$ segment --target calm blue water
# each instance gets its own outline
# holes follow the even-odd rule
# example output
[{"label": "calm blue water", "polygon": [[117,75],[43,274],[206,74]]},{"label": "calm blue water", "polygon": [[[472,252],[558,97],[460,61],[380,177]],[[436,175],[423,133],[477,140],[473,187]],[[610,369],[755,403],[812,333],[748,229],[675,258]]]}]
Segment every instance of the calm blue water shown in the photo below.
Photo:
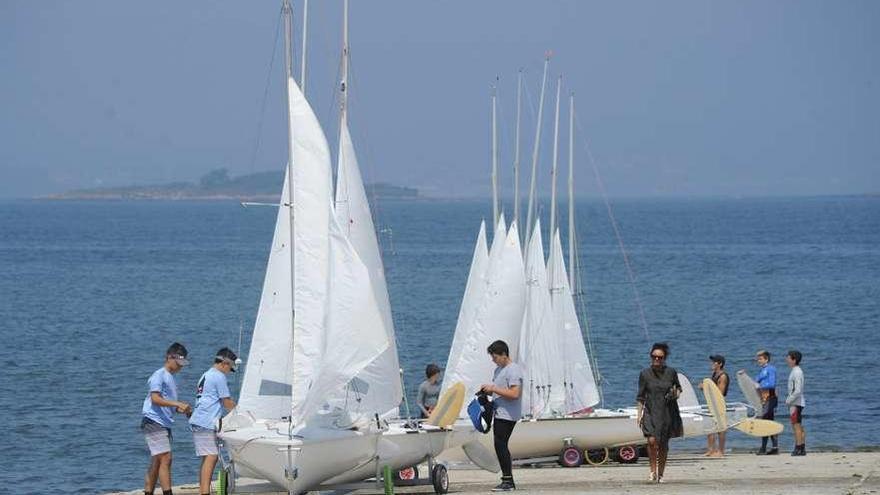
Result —
[{"label": "calm blue water", "polygon": [[[0,203],[0,337],[5,344],[0,403],[5,425],[0,434],[3,455],[0,483],[20,493],[71,492],[92,493],[139,488],[148,456],[137,427],[147,376],[162,363],[165,347],[176,339],[188,345],[195,364],[178,375],[184,398],[192,399],[195,381],[221,345],[237,346],[240,324],[245,328],[245,349],[258,303],[275,213],[271,208],[243,208],[232,202],[70,202],[10,201]],[[609,406],[632,405],[637,372],[646,365],[649,342],[666,339],[672,346],[671,364],[697,379],[707,373],[709,352],[726,354],[730,371],[754,367],[750,359],[761,346],[777,354],[783,383],[787,376],[782,356],[790,347],[802,350],[807,381],[808,441],[811,447],[880,445],[875,419],[880,411],[875,382],[880,313],[880,198],[843,198],[708,200],[618,200],[615,209],[635,268],[650,329],[649,339],[642,332],[620,253],[601,202],[579,204],[580,247],[589,318]],[[382,234],[400,350],[410,392],[416,388],[426,362],[445,363],[479,219],[488,213],[486,202],[385,202],[378,213]],[[175,428],[174,481],[194,482],[197,463],[188,433],[180,423]],[[730,444],[749,447],[757,442],[734,432]]]}]

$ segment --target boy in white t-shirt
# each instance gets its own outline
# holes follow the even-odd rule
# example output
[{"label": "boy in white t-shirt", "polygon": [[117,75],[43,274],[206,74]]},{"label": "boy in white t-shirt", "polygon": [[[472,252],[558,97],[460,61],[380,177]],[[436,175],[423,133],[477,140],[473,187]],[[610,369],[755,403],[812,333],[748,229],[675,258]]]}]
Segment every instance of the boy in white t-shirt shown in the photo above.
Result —
[{"label": "boy in white t-shirt", "polygon": [[795,444],[794,449],[791,454],[793,456],[805,456],[805,432],[802,421],[802,412],[805,406],[804,393],[804,375],[800,365],[802,354],[796,350],[790,350],[786,357],[787,363],[791,369],[788,380],[788,393],[785,403],[789,407],[790,419],[795,438]]},{"label": "boy in white t-shirt", "polygon": [[171,445],[171,427],[174,420],[173,416],[175,412],[190,415],[192,410],[189,404],[177,400],[177,384],[173,376],[189,363],[187,358],[188,352],[182,344],[174,342],[167,350],[164,365],[153,373],[148,380],[148,394],[142,406],[141,428],[151,455],[151,460],[145,475],[144,493],[153,495],[155,486],[158,480],[164,495],[172,495],[172,488],[170,467],[172,462]]},{"label": "boy in white t-shirt", "polygon": [[223,416],[224,410],[230,411],[236,406],[229,391],[226,376],[229,372],[235,372],[237,358],[236,353],[225,347],[217,352],[213,366],[202,375],[198,383],[196,406],[189,421],[192,430],[195,449],[198,456],[202,457],[199,480],[200,488],[200,494],[210,495],[211,482],[218,455],[216,432],[217,428],[217,421]]}]

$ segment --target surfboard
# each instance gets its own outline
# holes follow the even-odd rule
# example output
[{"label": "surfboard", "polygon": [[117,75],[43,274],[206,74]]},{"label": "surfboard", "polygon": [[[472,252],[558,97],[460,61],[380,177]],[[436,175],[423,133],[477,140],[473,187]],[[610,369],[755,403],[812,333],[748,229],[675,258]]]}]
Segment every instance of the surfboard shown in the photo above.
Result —
[{"label": "surfboard", "polygon": [[757,383],[747,374],[745,370],[739,370],[736,374],[737,383],[747,402],[760,414],[763,407],[760,397],[757,390]]},{"label": "surfboard", "polygon": [[435,407],[426,421],[427,424],[444,428],[454,424],[463,405],[466,392],[464,383],[458,382],[448,388],[440,397]]},{"label": "surfboard", "polygon": [[702,381],[703,386],[702,388],[706,401],[708,407],[716,424],[717,431],[723,431],[727,429],[726,408],[726,402],[720,390],[711,379],[707,378]]},{"label": "surfboard", "polygon": [[784,430],[784,425],[775,421],[759,419],[746,419],[733,426],[740,431],[750,436],[761,437],[776,435],[780,434]]}]

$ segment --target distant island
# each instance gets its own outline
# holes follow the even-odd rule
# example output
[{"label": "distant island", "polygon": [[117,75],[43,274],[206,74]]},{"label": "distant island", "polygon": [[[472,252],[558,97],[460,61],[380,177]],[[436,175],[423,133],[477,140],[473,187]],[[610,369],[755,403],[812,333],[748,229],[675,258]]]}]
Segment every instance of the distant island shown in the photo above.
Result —
[{"label": "distant island", "polygon": [[[180,200],[228,199],[245,200],[278,200],[283,183],[284,171],[268,171],[231,177],[225,167],[211,171],[200,178],[198,183],[184,182],[176,182],[154,185],[93,188],[73,190],[49,196],[47,198],[60,200],[79,199],[157,200],[161,199]],[[368,197],[383,199],[413,199],[419,197],[419,192],[416,188],[398,186],[385,183],[376,183],[365,185]]]}]

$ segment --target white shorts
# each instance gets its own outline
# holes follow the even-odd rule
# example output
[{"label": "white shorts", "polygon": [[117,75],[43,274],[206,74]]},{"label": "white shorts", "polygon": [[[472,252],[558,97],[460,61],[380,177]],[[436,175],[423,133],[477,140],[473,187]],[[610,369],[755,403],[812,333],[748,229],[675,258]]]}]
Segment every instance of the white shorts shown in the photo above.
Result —
[{"label": "white shorts", "polygon": [[161,454],[171,451],[171,434],[170,430],[157,423],[148,421],[142,422],[142,430],[144,434],[145,440],[150,452],[151,456],[155,456]]},{"label": "white shorts", "polygon": [[215,430],[192,425],[193,441],[197,456],[218,455],[217,439]]}]

